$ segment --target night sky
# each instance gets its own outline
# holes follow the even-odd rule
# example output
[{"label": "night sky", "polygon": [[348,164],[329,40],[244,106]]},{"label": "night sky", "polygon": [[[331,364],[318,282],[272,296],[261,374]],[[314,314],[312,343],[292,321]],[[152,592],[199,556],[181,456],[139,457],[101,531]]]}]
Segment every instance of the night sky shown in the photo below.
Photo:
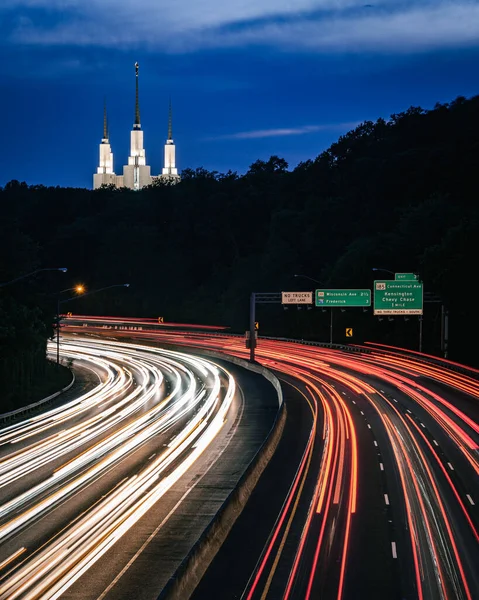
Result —
[{"label": "night sky", "polygon": [[479,0],[377,0],[264,0],[0,0],[0,41],[3,59],[0,63],[0,112],[3,121],[0,151],[0,186],[13,179],[33,184],[91,187],[98,160],[98,145],[102,137],[103,101],[106,96],[115,169],[119,175],[128,157],[130,132],[134,118],[134,62],[139,61],[141,118],[148,164],[155,175],[161,171],[170,95],[173,103],[173,135],[177,148],[177,166],[244,173],[252,162],[276,154],[286,159],[291,167],[320,153],[344,133],[362,121],[401,112],[411,105],[432,108],[436,102],[447,102],[459,95],[468,97],[479,93]]}]

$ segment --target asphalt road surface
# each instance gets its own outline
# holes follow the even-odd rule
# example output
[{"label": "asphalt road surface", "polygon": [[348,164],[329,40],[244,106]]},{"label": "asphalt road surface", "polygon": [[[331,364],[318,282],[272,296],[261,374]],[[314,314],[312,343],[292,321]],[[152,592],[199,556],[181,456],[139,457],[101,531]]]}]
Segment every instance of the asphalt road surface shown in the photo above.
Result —
[{"label": "asphalt road surface", "polygon": [[[273,387],[264,378],[196,356],[109,340],[73,338],[62,343],[62,354],[91,372],[98,384],[81,395],[38,415],[0,430],[0,598],[155,598],[232,489],[268,433],[279,406]],[[245,402],[238,380],[245,389],[250,402]],[[162,562],[152,575],[151,564]]]},{"label": "asphalt road surface", "polygon": [[[256,361],[275,371],[283,381],[288,417],[284,438],[243,513],[197,589],[193,598],[256,599],[367,598],[428,599],[471,599],[479,597],[477,506],[479,479],[478,372],[443,361],[432,362],[422,355],[378,347],[355,353],[278,340],[259,339]],[[248,357],[242,337],[204,334],[200,332],[114,332],[159,343],[181,345]]]}]

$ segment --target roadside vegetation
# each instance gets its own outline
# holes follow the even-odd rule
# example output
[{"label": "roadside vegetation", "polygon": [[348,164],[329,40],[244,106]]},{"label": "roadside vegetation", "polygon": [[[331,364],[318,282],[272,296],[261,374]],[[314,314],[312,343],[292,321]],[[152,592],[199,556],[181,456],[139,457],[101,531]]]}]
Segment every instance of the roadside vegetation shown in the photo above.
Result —
[{"label": "roadside vegetation", "polygon": [[[320,286],[293,274],[303,274],[321,281],[326,288],[372,288],[373,279],[391,277],[386,273],[372,273],[372,266],[399,272],[418,272],[427,292],[433,292],[450,312],[450,358],[477,365],[477,352],[473,352],[478,333],[474,294],[479,234],[478,174],[479,164],[479,96],[467,99],[461,97],[430,110],[413,107],[388,119],[362,123],[316,157],[292,169],[279,157],[256,161],[245,174],[211,172],[201,168],[184,170],[179,185],[155,185],[138,192],[105,188],[100,190],[36,187],[13,181],[0,190],[2,212],[0,282],[42,266],[67,266],[68,275],[52,274],[0,289],[0,364],[1,390],[9,389],[13,380],[28,386],[43,373],[46,340],[51,336],[56,304],[50,294],[82,281],[90,290],[127,281],[131,287],[79,299],[64,309],[72,312],[156,317],[163,316],[166,321],[206,323],[230,326],[232,331],[243,332],[247,327],[249,292],[310,290]],[[356,309],[335,313],[335,341],[345,342],[345,327],[354,328],[353,342],[372,340],[417,348],[418,318],[379,319]],[[260,334],[329,341],[329,314],[318,310],[284,310],[279,306],[259,307]],[[439,353],[441,303],[426,304],[423,350]]]}]

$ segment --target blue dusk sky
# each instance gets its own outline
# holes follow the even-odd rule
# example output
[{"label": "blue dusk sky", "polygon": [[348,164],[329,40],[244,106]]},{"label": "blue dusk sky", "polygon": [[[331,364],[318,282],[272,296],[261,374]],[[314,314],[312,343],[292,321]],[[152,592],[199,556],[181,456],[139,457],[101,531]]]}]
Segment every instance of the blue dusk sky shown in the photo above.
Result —
[{"label": "blue dusk sky", "polygon": [[291,168],[306,159],[313,158],[356,124],[406,110],[410,105],[432,108],[436,102],[447,102],[459,95],[468,97],[479,93],[479,0],[227,0],[0,0],[0,41],[3,59],[0,64],[0,113],[3,117],[0,151],[0,186],[13,179],[33,184],[91,187],[98,160],[98,145],[102,136],[103,102],[106,97],[116,174],[121,174],[128,155],[130,131],[134,120],[135,60],[140,63],[140,101],[147,159],[155,175],[161,170],[170,95],[173,103],[173,129],[179,169],[201,167],[222,172],[231,169],[243,174],[252,162],[276,154],[286,159]]}]

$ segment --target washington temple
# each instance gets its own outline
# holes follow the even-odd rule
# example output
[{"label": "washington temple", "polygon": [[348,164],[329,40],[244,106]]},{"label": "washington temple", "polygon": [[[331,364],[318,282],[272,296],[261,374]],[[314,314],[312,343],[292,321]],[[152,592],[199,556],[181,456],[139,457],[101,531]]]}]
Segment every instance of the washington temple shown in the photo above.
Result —
[{"label": "washington temple", "polygon": [[93,176],[93,188],[97,189],[104,185],[112,185],[118,188],[125,187],[136,190],[152,184],[156,180],[164,180],[175,184],[180,178],[175,163],[175,146],[172,137],[172,119],[171,102],[169,108],[168,135],[164,149],[164,167],[160,175],[151,175],[151,168],[146,162],[146,155],[144,147],[143,133],[140,122],[139,93],[139,65],[135,62],[136,80],[135,120],[130,136],[130,155],[128,159],[128,164],[123,167],[123,175],[116,175],[113,166],[113,154],[110,146],[106,106],[104,110],[103,137],[99,147],[99,165],[96,172]]}]

